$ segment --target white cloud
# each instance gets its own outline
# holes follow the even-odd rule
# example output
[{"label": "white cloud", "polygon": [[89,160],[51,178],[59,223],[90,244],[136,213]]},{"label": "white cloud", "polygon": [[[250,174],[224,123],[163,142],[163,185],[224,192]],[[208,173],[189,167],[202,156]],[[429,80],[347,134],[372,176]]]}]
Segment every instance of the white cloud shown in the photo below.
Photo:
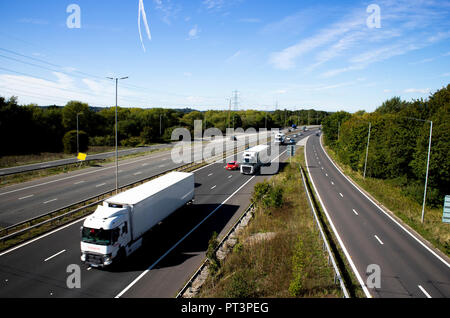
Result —
[{"label": "white cloud", "polygon": [[226,62],[229,63],[230,63],[242,54],[241,50],[239,50],[236,52],[231,56],[226,59]]},{"label": "white cloud", "polygon": [[433,35],[429,37],[428,37],[427,41],[431,43],[435,43],[448,38],[450,37],[450,31],[446,31],[448,32],[438,32],[438,33]]},{"label": "white cloud", "polygon": [[352,30],[359,29],[366,22],[361,17],[357,16],[332,25],[331,27],[324,29],[314,36],[302,40],[296,44],[285,49],[279,52],[272,53],[269,62],[277,69],[285,70],[294,68],[296,64],[295,62],[303,55],[311,51],[335,40],[341,36]]},{"label": "white cloud", "polygon": [[191,40],[196,39],[200,36],[197,35],[200,33],[200,28],[199,30],[198,25],[196,25],[188,32],[188,36],[187,40]]},{"label": "white cloud", "polygon": [[204,0],[203,3],[206,7],[207,9],[212,10],[216,10],[221,9],[224,5],[225,1],[223,0]]},{"label": "white cloud", "polygon": [[325,72],[320,75],[321,78],[329,78],[346,72],[365,69],[365,68],[374,63],[382,61],[387,60],[393,57],[403,55],[409,52],[422,48],[422,46],[412,43],[405,42],[383,47],[375,50],[369,50],[361,54],[357,55],[353,57],[349,60],[350,64],[349,66],[342,68],[329,70]]},{"label": "white cloud", "polygon": [[[324,78],[332,77],[346,72],[365,69],[369,65],[418,50],[450,38],[448,15],[450,7],[441,2],[416,0],[404,1],[378,0],[381,9],[382,29],[371,29],[367,27],[366,22],[367,14],[364,9],[358,8],[351,12],[336,23],[328,23],[312,36],[302,39],[297,43],[277,52],[272,53],[269,57],[269,62],[274,68],[284,70],[294,69],[301,60],[303,70],[309,72],[339,58],[341,63],[333,63],[333,65],[342,64],[337,68],[323,70],[319,77]],[[297,13],[278,22],[267,25],[262,32],[287,32],[287,25],[292,29],[304,27],[305,22],[300,19],[302,13]],[[306,9],[316,11],[309,14],[316,17],[321,11],[316,8]],[[433,59],[425,59],[416,63],[430,63]]]},{"label": "white cloud", "polygon": [[435,60],[435,58],[425,58],[427,59],[423,59],[415,62],[408,63],[411,65],[415,65],[427,63],[431,62]]},{"label": "white cloud", "polygon": [[171,25],[172,21],[173,20],[177,18],[180,11],[181,11],[181,7],[180,4],[175,4],[170,0],[154,0],[154,2],[156,10],[160,12],[162,16],[162,21],[169,25]]}]

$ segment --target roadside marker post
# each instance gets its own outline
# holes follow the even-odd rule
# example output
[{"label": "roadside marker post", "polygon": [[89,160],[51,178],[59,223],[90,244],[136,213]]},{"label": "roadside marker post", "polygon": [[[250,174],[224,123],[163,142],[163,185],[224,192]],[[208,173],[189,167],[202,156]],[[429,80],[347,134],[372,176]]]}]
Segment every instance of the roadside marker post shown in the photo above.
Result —
[{"label": "roadside marker post", "polygon": [[450,223],[450,195],[446,195],[444,201],[443,213],[443,217],[442,222],[446,223]]}]

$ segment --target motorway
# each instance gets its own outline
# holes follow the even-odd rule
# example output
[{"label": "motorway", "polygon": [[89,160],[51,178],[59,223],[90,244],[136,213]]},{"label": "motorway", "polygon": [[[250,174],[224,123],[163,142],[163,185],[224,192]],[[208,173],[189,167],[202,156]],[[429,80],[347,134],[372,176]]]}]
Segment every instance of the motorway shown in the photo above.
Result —
[{"label": "motorway", "polygon": [[[143,246],[127,260],[126,265],[118,269],[100,270],[82,266],[80,289],[69,289],[66,285],[68,274],[66,270],[69,264],[80,264],[80,227],[83,220],[80,220],[5,252],[0,253],[0,297],[99,297],[103,298],[116,297],[173,297],[201,263],[204,257],[209,239],[214,231],[224,234],[249,204],[254,184],[271,175],[245,176],[236,171],[225,171],[223,162],[217,162],[206,166],[195,171],[196,188],[194,204],[180,209],[145,237]],[[283,145],[280,149],[280,161],[287,159],[285,148]]]},{"label": "motorway", "polygon": [[[111,163],[103,166],[92,167],[81,170],[39,179],[2,188],[0,192],[0,227],[7,227],[18,223],[73,204],[115,189],[115,164]],[[185,163],[173,163],[171,156],[171,151],[162,151],[162,152],[141,157],[125,160],[119,162],[119,187],[156,175],[162,172],[181,166]],[[224,149],[234,149],[235,145],[243,145],[246,138],[256,138],[256,135],[249,137],[251,135],[240,135],[237,143],[227,140]],[[192,157],[202,152],[202,148],[198,150],[194,147]],[[205,145],[211,145],[215,142],[219,143],[224,140],[219,139]]]},{"label": "motorway", "polygon": [[[52,168],[64,165],[72,164],[80,161],[75,157],[74,158],[70,158],[51,161],[44,162],[5,168],[0,169],[0,176],[8,175],[30,171]],[[151,146],[128,149],[118,151],[118,157],[124,156],[166,148],[172,147],[172,144],[160,144]],[[115,155],[115,151],[109,152],[90,155],[86,156],[86,161],[97,160],[103,160],[109,158],[113,158]]]},{"label": "motorway", "polygon": [[[400,297],[426,297],[433,298],[450,297],[450,266],[447,258],[425,244],[411,233],[390,215],[382,210],[370,199],[359,190],[337,169],[323,149],[320,138],[314,135],[308,139],[305,154],[308,169],[314,187],[319,195],[319,199],[344,252],[367,297],[395,298]],[[378,265],[381,273],[380,286],[372,286],[376,281],[372,275],[373,269],[369,270],[369,276],[366,272],[370,264]]]}]

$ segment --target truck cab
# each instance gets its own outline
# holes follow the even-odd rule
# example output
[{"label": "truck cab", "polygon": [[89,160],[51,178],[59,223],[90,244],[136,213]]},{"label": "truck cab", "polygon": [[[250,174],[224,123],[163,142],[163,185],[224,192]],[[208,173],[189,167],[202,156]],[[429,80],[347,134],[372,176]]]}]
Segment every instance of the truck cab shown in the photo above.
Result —
[{"label": "truck cab", "polygon": [[275,136],[275,144],[281,144],[281,145],[285,143],[285,134],[283,133],[277,133]]},{"label": "truck cab", "polygon": [[115,258],[121,253],[128,253],[127,248],[128,244],[131,240],[131,236],[129,216],[129,207],[117,207],[106,202],[105,201],[103,206],[99,206],[95,212],[85,220],[81,229],[81,252],[82,250],[81,260],[86,263],[94,267],[102,267],[110,265]]},{"label": "truck cab", "polygon": [[264,156],[267,151],[268,147],[267,145],[259,145],[245,151],[243,155],[242,164],[241,162],[240,169],[242,174],[254,174],[259,171],[260,167],[264,165],[263,160]]}]

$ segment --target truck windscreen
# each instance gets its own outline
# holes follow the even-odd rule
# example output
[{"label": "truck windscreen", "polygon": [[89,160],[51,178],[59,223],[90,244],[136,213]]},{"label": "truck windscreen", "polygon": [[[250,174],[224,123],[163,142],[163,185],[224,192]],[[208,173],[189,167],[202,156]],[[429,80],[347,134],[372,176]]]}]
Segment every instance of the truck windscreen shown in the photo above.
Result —
[{"label": "truck windscreen", "polygon": [[100,245],[110,245],[111,243],[112,234],[112,230],[95,229],[84,227],[83,226],[82,233],[82,242]]}]

